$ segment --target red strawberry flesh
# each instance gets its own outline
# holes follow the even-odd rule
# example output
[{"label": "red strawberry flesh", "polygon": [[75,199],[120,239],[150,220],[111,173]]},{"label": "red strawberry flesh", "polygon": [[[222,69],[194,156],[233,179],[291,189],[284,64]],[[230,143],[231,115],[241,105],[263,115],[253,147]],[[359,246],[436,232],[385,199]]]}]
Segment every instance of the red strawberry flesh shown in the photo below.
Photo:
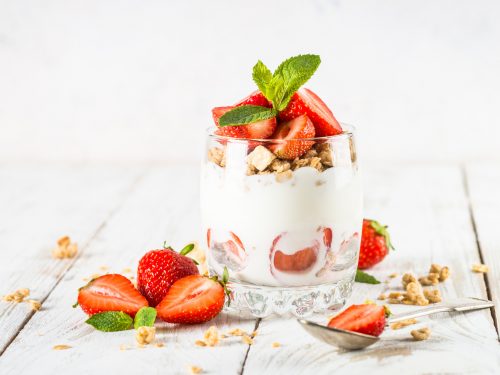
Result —
[{"label": "red strawberry flesh", "polygon": [[378,336],[383,332],[385,325],[385,311],[383,307],[372,304],[364,304],[362,305],[353,305],[338,315],[334,317],[329,321],[328,326],[334,328],[366,334],[374,336]]},{"label": "red strawberry flesh", "polygon": [[302,115],[294,119],[280,124],[272,138],[282,141],[270,146],[271,149],[278,157],[286,159],[294,159],[301,156],[311,148],[314,143],[314,141],[303,139],[312,138],[315,136],[314,124],[310,120],[307,115]]},{"label": "red strawberry flesh", "polygon": [[134,316],[140,308],[148,306],[147,300],[142,296],[129,279],[124,276],[117,274],[108,274],[99,277],[91,281],[85,286],[80,289],[78,296],[78,303],[84,312],[90,315],[106,311],[122,311],[132,316]]},{"label": "red strawberry flesh", "polygon": [[342,133],[342,129],[332,112],[320,98],[312,91],[306,88],[301,88],[292,96],[291,100],[286,109],[279,114],[280,120],[285,121],[291,120],[301,115],[306,114],[314,124],[316,132],[316,137],[330,136]]},{"label": "red strawberry flesh", "polygon": [[179,323],[192,324],[205,322],[212,319],[222,310],[225,298],[225,294],[223,286],[219,282],[206,277],[198,275],[192,275],[179,280],[172,285],[165,297],[157,307],[158,316],[163,320],[170,323]]}]

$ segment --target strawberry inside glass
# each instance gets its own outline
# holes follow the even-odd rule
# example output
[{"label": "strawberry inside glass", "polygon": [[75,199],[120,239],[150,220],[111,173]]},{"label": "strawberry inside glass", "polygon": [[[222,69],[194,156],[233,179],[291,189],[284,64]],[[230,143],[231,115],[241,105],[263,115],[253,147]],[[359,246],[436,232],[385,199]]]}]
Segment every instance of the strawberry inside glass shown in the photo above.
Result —
[{"label": "strawberry inside glass", "polygon": [[357,263],[362,219],[361,183],[357,164],[354,131],[353,127],[340,124],[324,101],[310,89],[300,88],[312,75],[320,64],[319,55],[300,55],[284,61],[273,73],[260,61],[254,66],[253,77],[258,89],[234,104],[216,107],[212,111],[214,123],[207,133],[206,156],[203,162],[201,178],[201,198],[203,229],[207,241],[209,269],[211,273],[221,275],[224,267],[228,268],[233,292],[231,307],[257,316],[291,312],[302,317],[312,312],[343,304],[350,294]]}]

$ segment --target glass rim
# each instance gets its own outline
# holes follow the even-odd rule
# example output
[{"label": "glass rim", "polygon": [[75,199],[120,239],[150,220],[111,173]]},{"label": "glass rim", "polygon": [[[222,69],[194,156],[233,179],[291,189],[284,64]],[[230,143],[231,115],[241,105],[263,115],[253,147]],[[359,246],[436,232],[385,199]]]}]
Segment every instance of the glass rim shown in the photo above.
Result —
[{"label": "glass rim", "polygon": [[231,142],[236,142],[247,143],[251,142],[268,143],[280,143],[292,141],[315,141],[313,142],[321,141],[338,140],[342,139],[346,140],[354,137],[356,130],[355,126],[345,123],[341,122],[340,124],[343,130],[343,132],[339,134],[328,136],[305,138],[277,139],[268,138],[264,139],[252,138],[240,138],[224,136],[215,134],[214,131],[217,128],[212,126],[205,129],[206,135],[210,138]]}]

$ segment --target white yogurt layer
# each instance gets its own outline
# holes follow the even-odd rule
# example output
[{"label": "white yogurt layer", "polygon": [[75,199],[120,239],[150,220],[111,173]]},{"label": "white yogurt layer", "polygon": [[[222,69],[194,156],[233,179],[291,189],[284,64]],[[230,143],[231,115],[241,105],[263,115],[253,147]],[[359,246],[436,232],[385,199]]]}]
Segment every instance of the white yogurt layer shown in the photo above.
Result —
[{"label": "white yogurt layer", "polygon": [[[343,271],[352,269],[356,265],[362,222],[362,195],[360,178],[356,170],[350,167],[336,167],[320,172],[310,167],[300,168],[293,172],[292,178],[283,182],[277,182],[275,174],[245,176],[244,168],[238,168],[238,173],[231,173],[232,168],[222,168],[209,162],[202,167],[201,192],[202,219],[205,234],[209,230],[210,244],[208,259],[210,268],[220,274],[225,264],[229,268],[231,279],[259,285],[274,286],[301,286],[314,285],[337,281],[346,275]],[[330,229],[332,234],[331,246],[325,237]]]}]

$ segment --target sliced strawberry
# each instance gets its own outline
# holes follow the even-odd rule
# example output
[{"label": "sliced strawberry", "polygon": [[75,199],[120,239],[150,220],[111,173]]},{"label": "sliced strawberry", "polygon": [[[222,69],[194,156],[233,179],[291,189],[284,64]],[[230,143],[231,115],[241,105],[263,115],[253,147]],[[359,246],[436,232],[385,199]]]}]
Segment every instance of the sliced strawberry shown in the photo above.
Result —
[{"label": "sliced strawberry", "polygon": [[244,105],[256,105],[270,108],[272,106],[260,91],[256,91],[233,106],[217,107],[212,109],[212,115],[215,123],[219,128],[215,132],[215,134],[228,137],[250,139],[248,138],[259,139],[265,139],[270,137],[274,132],[276,128],[276,118],[269,119],[253,123],[247,125],[219,127],[219,121],[220,117],[231,109]]},{"label": "sliced strawberry", "polygon": [[129,279],[124,276],[117,274],[107,274],[94,279],[79,290],[78,299],[78,303],[84,312],[90,315],[106,311],[121,311],[134,316],[141,307],[148,306],[146,298],[142,296]]},{"label": "sliced strawberry", "polygon": [[378,336],[383,332],[385,325],[385,311],[383,307],[372,304],[364,304],[362,305],[353,305],[338,315],[334,317],[329,321],[328,326],[334,328],[357,332],[374,336]]},{"label": "sliced strawberry", "polygon": [[329,249],[331,246],[333,237],[333,233],[331,228],[330,228],[327,227],[323,229],[323,240],[325,247]]},{"label": "sliced strawberry", "polygon": [[308,247],[298,251],[290,255],[283,253],[281,250],[277,250],[274,256],[274,266],[277,270],[285,272],[299,272],[304,271],[308,269],[316,263],[317,259],[318,247]]},{"label": "sliced strawberry", "polygon": [[255,105],[270,108],[272,107],[272,105],[259,90],[257,90],[251,93],[251,94],[234,105],[236,107],[244,105]]},{"label": "sliced strawberry", "polygon": [[279,114],[280,120],[287,121],[291,120],[301,115],[306,114],[312,121],[315,127],[317,137],[328,136],[342,133],[342,129],[332,112],[318,96],[310,90],[305,88],[301,88],[293,95],[291,100],[286,109]]},{"label": "sliced strawberry", "polygon": [[268,138],[272,136],[276,129],[277,121],[276,123],[276,118],[273,118],[265,120],[249,124],[245,126],[248,130],[250,138],[255,139],[264,139]]},{"label": "sliced strawberry", "polygon": [[222,309],[225,301],[225,292],[224,287],[219,281],[200,275],[191,275],[183,278],[175,282],[170,288],[164,299],[160,303],[157,307],[158,316],[163,320],[170,323],[184,323],[189,324],[200,323],[208,321],[215,317]]},{"label": "sliced strawberry", "polygon": [[280,124],[272,138],[279,140],[284,140],[284,142],[277,143],[270,146],[271,150],[279,157],[285,159],[294,159],[301,156],[311,148],[315,141],[307,140],[300,140],[303,139],[315,137],[315,131],[313,123],[310,120],[307,115],[302,115],[294,119]]}]

